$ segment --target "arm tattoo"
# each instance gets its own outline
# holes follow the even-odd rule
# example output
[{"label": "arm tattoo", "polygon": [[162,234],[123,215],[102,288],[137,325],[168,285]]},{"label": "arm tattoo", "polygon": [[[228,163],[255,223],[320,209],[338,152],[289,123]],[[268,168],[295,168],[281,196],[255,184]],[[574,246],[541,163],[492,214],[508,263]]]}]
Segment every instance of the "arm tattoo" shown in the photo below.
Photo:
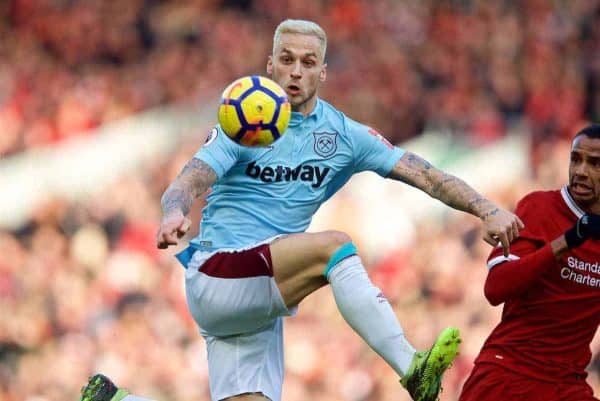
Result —
[{"label": "arm tattoo", "polygon": [[431,190],[427,191],[429,195],[456,209],[469,212],[472,212],[470,204],[474,197],[479,196],[474,190],[463,181],[455,176],[439,171],[439,174],[430,178],[431,182]]},{"label": "arm tattoo", "polygon": [[439,199],[443,197],[448,188],[451,188],[453,183],[458,180],[456,177],[447,175],[443,179],[436,182],[432,182],[431,196]]},{"label": "arm tattoo", "polygon": [[169,186],[161,198],[161,202],[162,210],[165,215],[174,210],[179,210],[186,216],[189,212],[192,204],[195,199],[206,191],[217,179],[216,174],[212,168],[206,163],[193,157],[184,167],[180,174],[177,177]]},{"label": "arm tattoo", "polygon": [[407,151],[406,157],[402,157],[396,164],[390,173],[388,177],[422,189],[419,182],[425,179],[426,173],[434,167],[429,162],[414,154]]},{"label": "arm tattoo", "polygon": [[[408,152],[397,162],[389,176],[390,178],[401,181],[420,189],[434,198],[438,199],[452,208],[470,213],[479,217],[482,210],[489,202],[486,198],[482,196],[471,187],[459,178],[435,168],[427,161],[412,153]],[[498,212],[496,209],[485,213],[481,218],[484,219]]]},{"label": "arm tattoo", "polygon": [[431,163],[430,163],[426,160],[414,154],[410,153],[408,157],[408,163],[416,167],[420,166],[422,169],[427,170],[431,169],[432,167]]},{"label": "arm tattoo", "polygon": [[479,204],[483,203],[484,202],[488,202],[486,201],[488,200],[481,196],[477,196],[476,198],[470,201],[469,200],[468,206],[469,210],[475,210]]},{"label": "arm tattoo", "polygon": [[499,211],[499,208],[495,207],[497,208],[495,208],[488,212],[484,213],[481,217],[482,220],[485,220],[491,216],[492,216],[496,215]]}]

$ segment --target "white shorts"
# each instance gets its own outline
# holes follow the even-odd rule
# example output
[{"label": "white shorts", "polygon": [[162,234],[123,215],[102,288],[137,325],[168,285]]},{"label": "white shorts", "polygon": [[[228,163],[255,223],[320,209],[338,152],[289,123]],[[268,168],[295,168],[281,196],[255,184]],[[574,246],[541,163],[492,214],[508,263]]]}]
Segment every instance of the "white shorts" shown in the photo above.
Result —
[{"label": "white shorts", "polygon": [[209,252],[195,251],[186,271],[186,293],[189,309],[206,341],[208,354],[209,382],[212,401],[217,401],[240,394],[259,392],[274,401],[280,401],[283,378],[283,326],[282,317],[292,314],[285,304],[272,275],[272,269],[268,245],[257,244],[257,246],[237,251]]}]

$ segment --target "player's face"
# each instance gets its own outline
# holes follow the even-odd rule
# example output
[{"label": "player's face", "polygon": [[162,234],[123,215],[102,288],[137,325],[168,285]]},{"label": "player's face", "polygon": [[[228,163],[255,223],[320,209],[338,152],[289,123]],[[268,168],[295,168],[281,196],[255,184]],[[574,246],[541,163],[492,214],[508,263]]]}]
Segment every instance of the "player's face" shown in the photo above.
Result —
[{"label": "player's face", "polygon": [[305,116],[315,108],[318,85],[326,79],[326,65],[324,61],[319,39],[315,36],[302,34],[285,33],[280,36],[280,41],[275,46],[267,64],[267,71],[272,77],[285,91],[289,98],[293,111],[302,112]]},{"label": "player's face", "polygon": [[569,192],[577,204],[583,209],[588,212],[600,213],[600,139],[596,139],[590,138],[584,135],[580,135],[574,139],[572,145],[569,169]]}]

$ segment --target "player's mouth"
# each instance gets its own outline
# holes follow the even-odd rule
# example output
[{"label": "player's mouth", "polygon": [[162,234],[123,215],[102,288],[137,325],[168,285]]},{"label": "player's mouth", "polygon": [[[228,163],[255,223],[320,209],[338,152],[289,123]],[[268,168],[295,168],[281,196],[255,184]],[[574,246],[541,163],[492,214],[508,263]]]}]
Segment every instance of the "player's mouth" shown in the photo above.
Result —
[{"label": "player's mouth", "polygon": [[584,196],[588,195],[592,193],[592,189],[590,186],[580,183],[573,183],[569,186],[571,190],[575,195]]},{"label": "player's mouth", "polygon": [[292,84],[293,85],[288,85],[286,88],[286,92],[291,96],[296,96],[300,94],[300,87]]}]

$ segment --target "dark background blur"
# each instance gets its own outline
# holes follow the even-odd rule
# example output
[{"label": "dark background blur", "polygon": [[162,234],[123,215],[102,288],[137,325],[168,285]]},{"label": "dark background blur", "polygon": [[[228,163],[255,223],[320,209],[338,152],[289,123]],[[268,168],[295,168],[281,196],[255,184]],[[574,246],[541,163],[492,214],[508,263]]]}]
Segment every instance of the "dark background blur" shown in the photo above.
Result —
[{"label": "dark background blur", "polygon": [[[0,175],[25,174],[35,165],[59,181],[70,172],[41,164],[46,151],[68,160],[73,142],[92,149],[110,126],[132,120],[129,131],[136,131],[138,116],[169,108],[188,110],[216,108],[215,94],[240,75],[263,74],[275,28],[285,17],[316,20],[328,32],[328,79],[320,94],[353,118],[377,128],[391,141],[406,147],[426,137],[429,144],[440,138],[472,156],[519,135],[526,168],[485,194],[508,208],[531,189],[559,187],[565,183],[570,137],[587,122],[600,120],[600,0],[447,1],[287,0],[224,1],[214,0],[0,0]],[[83,197],[66,190],[43,195],[19,223],[0,225],[0,401],[73,401],[90,373],[101,370],[138,394],[164,401],[209,400],[204,345],[186,308],[181,268],[174,262],[171,251],[158,252],[153,241],[160,216],[159,199],[166,186],[198,148],[213,121],[206,120],[172,137],[173,146],[99,184]],[[378,249],[352,215],[372,216],[349,195],[341,194],[322,220],[351,232],[369,265],[371,275],[393,303],[408,336],[419,347],[427,346],[441,328],[452,323],[464,330],[464,352],[445,378],[444,401],[455,400],[480,345],[499,319],[500,308],[487,306],[482,291],[489,247],[480,240],[478,221],[458,212],[435,213],[413,225],[410,238]],[[392,372],[343,324],[328,289],[323,289],[303,303],[299,316],[287,321],[285,401],[408,401]],[[588,371],[597,397],[600,393],[599,339],[593,343],[594,360]],[[24,199],[0,182],[3,201],[17,205]],[[178,128],[178,119],[154,117],[154,121]],[[397,204],[382,195],[391,215]],[[197,223],[202,199],[192,215]],[[100,158],[105,149],[95,146]],[[139,147],[124,152],[133,156]],[[430,157],[427,146],[420,154]]]}]

